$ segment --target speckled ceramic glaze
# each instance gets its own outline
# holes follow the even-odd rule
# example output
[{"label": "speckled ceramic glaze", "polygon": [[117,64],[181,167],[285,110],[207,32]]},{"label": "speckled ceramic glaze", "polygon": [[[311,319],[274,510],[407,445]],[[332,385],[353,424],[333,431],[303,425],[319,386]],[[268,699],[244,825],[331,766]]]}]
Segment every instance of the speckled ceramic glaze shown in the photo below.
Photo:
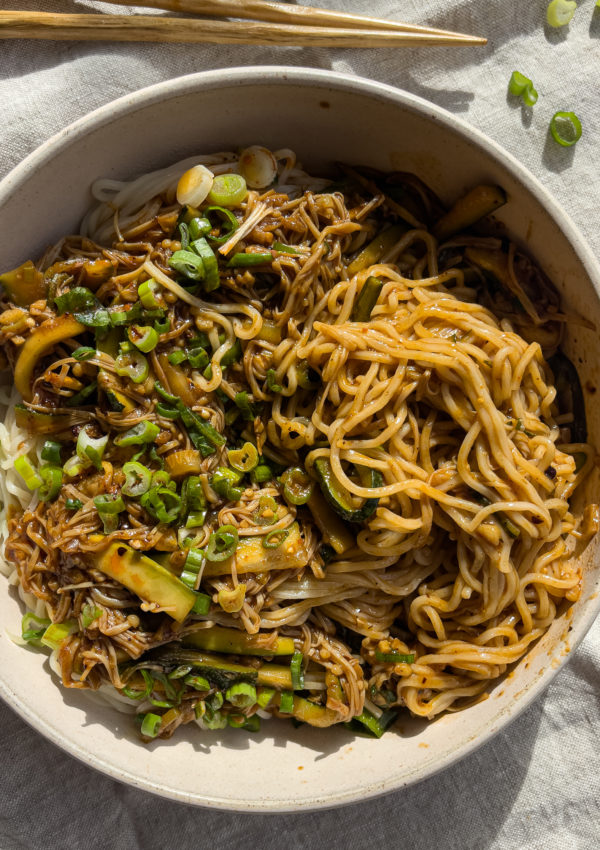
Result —
[{"label": "speckled ceramic glaze", "polygon": [[[198,74],[160,84],[116,101],[68,127],[32,154],[0,184],[0,232],[2,236],[2,268],[16,265],[65,233],[73,232],[90,202],[89,185],[97,176],[127,178],[195,153],[234,148],[256,142],[272,147],[293,147],[307,168],[323,170],[333,160],[415,172],[448,201],[477,181],[492,181],[505,187],[511,202],[498,212],[512,236],[529,247],[563,294],[566,305],[600,323],[600,269],[572,223],[543,187],[505,151],[453,116],[427,102],[384,85],[322,71],[271,67],[234,69]],[[281,722],[265,723],[259,735],[245,735],[236,730],[208,734],[188,725],[170,741],[144,745],[138,740],[132,720],[80,692],[60,689],[44,655],[16,646],[7,634],[20,632],[21,608],[3,580],[0,592],[0,695],[31,725],[74,756],[121,781],[184,802],[225,809],[266,812],[319,808],[362,800],[421,780],[468,754],[502,728],[538,695],[586,632],[599,609],[597,552],[591,545],[582,555],[584,582],[581,600],[560,618],[513,672],[494,687],[488,700],[464,712],[444,716],[431,723],[408,720],[380,741],[352,737],[345,729],[319,730]],[[565,343],[584,380],[598,380],[598,353],[592,333],[575,329]],[[591,439],[600,445],[600,411],[588,409]]]}]

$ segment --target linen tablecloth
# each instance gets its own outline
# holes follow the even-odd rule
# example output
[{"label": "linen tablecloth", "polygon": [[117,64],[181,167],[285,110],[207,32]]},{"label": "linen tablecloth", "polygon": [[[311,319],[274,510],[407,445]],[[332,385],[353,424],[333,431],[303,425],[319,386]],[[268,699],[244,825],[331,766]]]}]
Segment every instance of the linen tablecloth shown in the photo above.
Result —
[{"label": "linen tablecloth", "polygon": [[[262,850],[401,848],[416,850],[592,850],[600,845],[600,621],[539,700],[491,742],[450,769],[408,790],[341,809],[300,815],[245,816],[194,809],[125,787],[73,760],[29,728],[6,705],[0,704],[0,850],[152,850],[156,848],[256,848]],[[520,159],[563,204],[599,256],[600,234],[597,217],[600,107],[600,11],[593,0],[582,0],[570,26],[554,32],[545,25],[546,0],[513,3],[508,0],[374,0],[367,5],[357,0],[313,0],[321,6],[427,24],[489,37],[486,48],[443,48],[356,50],[210,46],[3,42],[0,48],[0,177],[61,127],[108,101],[149,84],[192,72],[235,65],[286,64],[328,68],[375,79],[413,92],[459,115],[489,135]],[[583,124],[583,137],[574,149],[561,148],[548,137],[548,121],[558,109],[575,110]],[[62,0],[5,0],[5,8],[35,8],[47,11],[117,11],[114,6]],[[523,108],[507,96],[507,82],[515,68],[532,78],[541,97],[533,110]]]}]

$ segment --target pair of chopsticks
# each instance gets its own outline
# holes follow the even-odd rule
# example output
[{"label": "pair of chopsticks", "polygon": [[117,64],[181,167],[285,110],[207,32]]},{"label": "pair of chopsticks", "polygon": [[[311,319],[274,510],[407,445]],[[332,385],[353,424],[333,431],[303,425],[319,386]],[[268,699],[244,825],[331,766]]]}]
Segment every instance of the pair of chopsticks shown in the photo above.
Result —
[{"label": "pair of chopsticks", "polygon": [[365,47],[394,47],[428,45],[484,45],[487,39],[443,30],[304,6],[288,6],[262,0],[107,0],[118,5],[149,7],[194,15],[244,19],[240,20],[220,20],[146,15],[68,14],[16,11],[0,11],[0,39],[43,39],[48,40],[174,42],[227,44],[261,44],[275,46]]}]

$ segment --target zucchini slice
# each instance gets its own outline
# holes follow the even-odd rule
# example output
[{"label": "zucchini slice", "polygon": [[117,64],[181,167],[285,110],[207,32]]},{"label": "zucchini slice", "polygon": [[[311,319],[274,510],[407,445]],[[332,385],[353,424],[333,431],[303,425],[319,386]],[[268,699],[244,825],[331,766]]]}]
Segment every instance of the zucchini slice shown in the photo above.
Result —
[{"label": "zucchini slice", "polygon": [[295,645],[293,639],[289,637],[277,638],[270,648],[265,648],[264,641],[260,635],[251,635],[244,631],[222,627],[214,626],[209,629],[203,629],[187,635],[184,639],[184,644],[198,649],[229,654],[234,654],[260,656],[283,656],[292,655],[295,651]]},{"label": "zucchini slice", "polygon": [[507,199],[506,193],[501,187],[494,185],[479,185],[455,202],[445,215],[439,219],[433,229],[433,233],[439,242],[444,242],[455,234],[468,228],[506,203]]},{"label": "zucchini slice", "polygon": [[[379,498],[371,498],[363,500],[361,505],[357,506],[357,498],[342,486],[335,476],[328,458],[320,457],[315,462],[315,469],[323,495],[337,514],[347,521],[357,523],[362,522],[371,516],[377,508]],[[364,478],[363,486],[373,488],[382,486],[383,480],[380,472],[372,469],[358,470]]]}]

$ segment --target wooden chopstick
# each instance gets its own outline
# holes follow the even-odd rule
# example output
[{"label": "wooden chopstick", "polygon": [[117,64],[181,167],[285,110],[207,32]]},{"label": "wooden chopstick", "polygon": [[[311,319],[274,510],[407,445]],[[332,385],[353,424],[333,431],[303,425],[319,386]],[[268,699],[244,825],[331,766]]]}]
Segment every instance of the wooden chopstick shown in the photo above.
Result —
[{"label": "wooden chopstick", "polygon": [[349,29],[388,30],[452,36],[477,44],[486,43],[485,39],[469,35],[415,24],[411,24],[323,9],[315,7],[268,2],[268,0],[105,0],[112,4],[160,9],[203,16],[241,18],[276,23],[311,26],[320,26]]},{"label": "wooden chopstick", "polygon": [[426,32],[409,32],[386,30],[363,30],[242,21],[199,20],[148,15],[63,14],[19,11],[0,11],[0,39],[37,39],[48,40],[174,42],[230,44],[263,44],[277,46],[368,47],[400,47],[426,45],[458,45],[485,44],[485,39],[472,39],[468,41],[452,34],[430,34]]}]

